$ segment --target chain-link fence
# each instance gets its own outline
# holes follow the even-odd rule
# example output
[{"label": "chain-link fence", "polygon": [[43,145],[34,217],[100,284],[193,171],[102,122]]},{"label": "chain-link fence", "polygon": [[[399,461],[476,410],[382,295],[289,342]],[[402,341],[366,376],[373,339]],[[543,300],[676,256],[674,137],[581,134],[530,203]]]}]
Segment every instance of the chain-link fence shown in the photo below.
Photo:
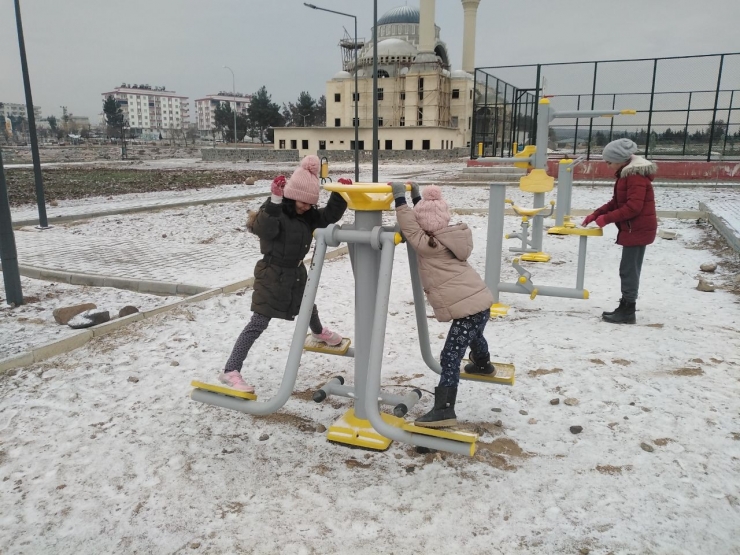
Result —
[{"label": "chain-link fence", "polygon": [[473,135],[470,156],[511,156],[514,145],[534,144],[537,100],[547,95],[555,111],[636,109],[636,115],[607,118],[557,118],[551,122],[548,146],[553,151],[571,155],[599,155],[604,145],[613,139],[627,137],[637,142],[641,154],[654,158],[672,158],[712,160],[740,160],[740,52],[702,56],[491,67],[475,69],[475,87]]}]

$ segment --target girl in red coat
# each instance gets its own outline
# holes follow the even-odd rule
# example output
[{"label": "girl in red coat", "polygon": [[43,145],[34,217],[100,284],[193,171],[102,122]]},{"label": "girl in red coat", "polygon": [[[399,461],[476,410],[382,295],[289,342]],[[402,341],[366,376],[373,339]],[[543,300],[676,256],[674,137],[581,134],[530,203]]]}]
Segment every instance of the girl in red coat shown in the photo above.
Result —
[{"label": "girl in red coat", "polygon": [[623,246],[620,268],[620,273],[622,297],[616,310],[602,313],[603,320],[612,323],[635,324],[635,309],[643,260],[647,244],[652,244],[656,236],[657,222],[654,194],[652,182],[657,170],[657,166],[644,158],[634,155],[638,147],[631,139],[623,138],[611,142],[604,147],[602,157],[610,170],[615,172],[616,181],[612,199],[584,219],[582,223],[584,227],[594,221],[600,228],[612,223],[619,229],[616,243]]}]

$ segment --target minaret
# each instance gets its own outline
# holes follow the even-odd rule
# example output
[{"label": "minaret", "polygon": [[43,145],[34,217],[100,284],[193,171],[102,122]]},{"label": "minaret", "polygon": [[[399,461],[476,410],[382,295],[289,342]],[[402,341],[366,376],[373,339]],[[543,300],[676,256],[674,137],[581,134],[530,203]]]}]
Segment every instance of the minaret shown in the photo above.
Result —
[{"label": "minaret", "polygon": [[475,41],[476,29],[477,9],[481,0],[461,0],[464,12],[463,50],[462,69],[467,72],[473,74],[475,67]]},{"label": "minaret", "polygon": [[435,25],[435,0],[420,0],[419,38],[419,42],[418,53],[415,59],[416,64],[427,62],[436,63],[436,55],[434,52],[436,40]]}]

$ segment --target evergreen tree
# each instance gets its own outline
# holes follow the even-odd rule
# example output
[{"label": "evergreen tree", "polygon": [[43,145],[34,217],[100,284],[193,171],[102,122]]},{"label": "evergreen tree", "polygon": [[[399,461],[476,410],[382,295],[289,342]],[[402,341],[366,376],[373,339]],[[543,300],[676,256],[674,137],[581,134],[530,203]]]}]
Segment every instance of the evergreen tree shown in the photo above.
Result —
[{"label": "evergreen tree", "polygon": [[260,142],[264,142],[264,130],[271,126],[281,126],[283,120],[280,111],[280,106],[271,101],[271,97],[268,93],[265,86],[262,86],[252,97],[247,115],[249,120],[259,129]]},{"label": "evergreen tree", "polygon": [[315,117],[316,106],[316,102],[308,92],[304,91],[299,95],[296,107],[298,118],[296,118],[296,125],[300,127],[306,127],[313,126]]},{"label": "evergreen tree", "polygon": [[[119,135],[124,123],[124,115],[120,103],[111,94],[103,101],[103,111],[105,115],[109,135]],[[66,112],[64,118],[68,119]]]},{"label": "evergreen tree", "polygon": [[324,94],[316,101],[316,105],[314,111],[314,125],[319,126],[326,126],[326,98]]}]

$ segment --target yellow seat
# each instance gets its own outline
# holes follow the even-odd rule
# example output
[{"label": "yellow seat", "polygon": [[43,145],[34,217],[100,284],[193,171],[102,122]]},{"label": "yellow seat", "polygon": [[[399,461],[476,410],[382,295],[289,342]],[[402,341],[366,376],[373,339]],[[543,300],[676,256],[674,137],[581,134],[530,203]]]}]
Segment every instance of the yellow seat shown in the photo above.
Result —
[{"label": "yellow seat", "polygon": [[514,204],[511,201],[507,200],[512,206],[513,211],[520,216],[525,216],[530,217],[534,216],[546,209],[550,207],[546,206],[537,208],[526,208],[520,207]]},{"label": "yellow seat", "polygon": [[589,236],[603,236],[603,230],[600,228],[580,228],[561,226],[553,227],[548,230],[548,234],[559,235]]},{"label": "yellow seat", "polygon": [[548,175],[544,169],[533,169],[529,174],[521,178],[519,187],[521,191],[532,193],[543,193],[552,191],[554,187],[554,178]]}]

